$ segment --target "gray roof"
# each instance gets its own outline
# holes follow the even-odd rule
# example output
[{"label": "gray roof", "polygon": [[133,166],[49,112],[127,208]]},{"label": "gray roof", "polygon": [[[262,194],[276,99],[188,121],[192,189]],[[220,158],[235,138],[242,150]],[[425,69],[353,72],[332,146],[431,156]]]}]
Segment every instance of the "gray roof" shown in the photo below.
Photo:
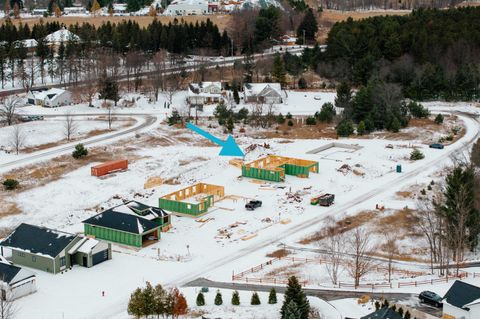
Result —
[{"label": "gray roof", "polygon": [[83,223],[112,229],[136,234],[142,234],[159,227],[159,225],[154,222],[133,214],[127,214],[115,211],[114,212],[115,207],[105,211],[88,219],[83,221]]},{"label": "gray roof", "polygon": [[42,255],[46,255],[54,258],[72,242],[77,236],[73,234],[63,232],[43,227],[36,226],[24,223],[23,223],[15,229],[7,238],[0,243],[3,246],[21,250],[34,254]]},{"label": "gray roof", "polygon": [[[28,278],[35,277],[35,275],[31,272],[24,270],[22,270],[22,268],[4,262],[0,262],[0,281],[2,281],[8,284],[12,285],[18,282]],[[18,274],[21,273],[20,275]]]},{"label": "gray roof", "polygon": [[402,316],[398,313],[392,309],[388,307],[384,307],[368,315],[361,317],[361,319],[402,319]]},{"label": "gray roof", "polygon": [[448,290],[443,299],[447,301],[450,304],[458,308],[462,308],[467,305],[476,300],[480,299],[480,287],[475,286],[458,280],[456,280],[449,290]]}]

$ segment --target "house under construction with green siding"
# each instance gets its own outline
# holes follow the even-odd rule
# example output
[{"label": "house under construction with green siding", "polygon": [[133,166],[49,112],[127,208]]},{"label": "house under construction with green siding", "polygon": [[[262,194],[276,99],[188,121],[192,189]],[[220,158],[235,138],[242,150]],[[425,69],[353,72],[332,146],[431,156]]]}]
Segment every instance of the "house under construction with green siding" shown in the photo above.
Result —
[{"label": "house under construction with green siding", "polygon": [[243,165],[242,166],[242,176],[252,178],[269,181],[280,182],[285,181],[285,175],[291,175],[304,178],[309,178],[309,172],[318,173],[319,169],[319,163],[315,161],[272,155],[269,155]]},{"label": "house under construction with green siding", "polygon": [[163,196],[159,200],[159,207],[174,214],[189,216],[193,216],[195,217],[203,214],[207,212],[209,208],[213,206],[215,202],[219,200],[225,196],[224,191],[224,187],[221,186],[203,183],[198,183]]}]

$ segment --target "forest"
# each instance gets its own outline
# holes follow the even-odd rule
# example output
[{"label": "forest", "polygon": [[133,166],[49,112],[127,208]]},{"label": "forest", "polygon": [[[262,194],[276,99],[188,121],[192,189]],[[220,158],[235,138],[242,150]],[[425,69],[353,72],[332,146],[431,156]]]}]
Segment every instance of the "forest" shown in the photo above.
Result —
[{"label": "forest", "polygon": [[374,17],[357,21],[351,19],[335,24],[329,33],[327,40],[327,50],[322,54],[318,48],[305,50],[304,62],[317,70],[319,74],[328,78],[347,81],[356,86],[365,86],[373,78],[389,83],[398,85],[405,97],[420,100],[442,99],[449,100],[471,100],[479,98],[478,84],[480,83],[480,6],[444,10],[428,9],[419,9],[406,16],[390,16]]}]

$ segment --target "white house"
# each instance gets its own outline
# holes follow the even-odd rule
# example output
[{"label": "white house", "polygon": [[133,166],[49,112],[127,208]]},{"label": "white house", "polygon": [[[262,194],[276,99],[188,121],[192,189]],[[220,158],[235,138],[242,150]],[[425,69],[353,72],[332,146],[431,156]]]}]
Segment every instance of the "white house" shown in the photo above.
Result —
[{"label": "white house", "polygon": [[0,285],[1,293],[0,297],[4,300],[8,300],[10,301],[36,292],[36,277],[34,273],[30,271],[24,269],[20,267],[15,266],[11,264],[3,258],[0,262]]},{"label": "white house", "polygon": [[27,95],[27,103],[29,104],[42,106],[47,107],[57,107],[72,104],[71,97],[71,92],[69,91],[57,88],[52,88],[50,89],[46,89],[30,90]]},{"label": "white house", "polygon": [[63,11],[65,15],[83,15],[87,13],[87,11],[85,7],[79,6],[73,6],[71,7],[64,7]]},{"label": "white house", "polygon": [[199,83],[194,83],[190,84],[188,89],[187,98],[188,102],[192,105],[201,105],[206,104],[217,103],[223,100],[222,89],[222,82],[201,82]]},{"label": "white house", "polygon": [[164,15],[200,15],[207,14],[209,10],[208,5],[208,1],[204,0],[173,0],[167,8],[164,13]]},{"label": "white house", "polygon": [[480,287],[475,286],[458,280],[457,279],[445,295],[443,299],[443,314],[442,319],[476,319],[480,318]]},{"label": "white house", "polygon": [[59,46],[61,42],[65,43],[68,41],[80,42],[80,37],[77,35],[64,28],[61,29],[56,31],[46,36],[45,39],[48,45],[55,46]]},{"label": "white house", "polygon": [[278,83],[246,83],[243,88],[244,90],[244,101],[247,103],[265,103],[267,104],[272,103],[279,104],[283,102],[281,91],[281,85]]}]

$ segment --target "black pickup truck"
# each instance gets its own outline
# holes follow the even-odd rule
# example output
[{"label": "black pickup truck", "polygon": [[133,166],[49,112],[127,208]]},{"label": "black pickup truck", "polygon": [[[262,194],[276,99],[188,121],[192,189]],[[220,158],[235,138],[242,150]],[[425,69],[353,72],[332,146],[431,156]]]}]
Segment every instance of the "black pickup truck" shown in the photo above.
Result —
[{"label": "black pickup truck", "polygon": [[257,208],[262,206],[262,201],[256,200],[252,200],[246,204],[245,207],[248,210],[252,211],[256,209]]}]

